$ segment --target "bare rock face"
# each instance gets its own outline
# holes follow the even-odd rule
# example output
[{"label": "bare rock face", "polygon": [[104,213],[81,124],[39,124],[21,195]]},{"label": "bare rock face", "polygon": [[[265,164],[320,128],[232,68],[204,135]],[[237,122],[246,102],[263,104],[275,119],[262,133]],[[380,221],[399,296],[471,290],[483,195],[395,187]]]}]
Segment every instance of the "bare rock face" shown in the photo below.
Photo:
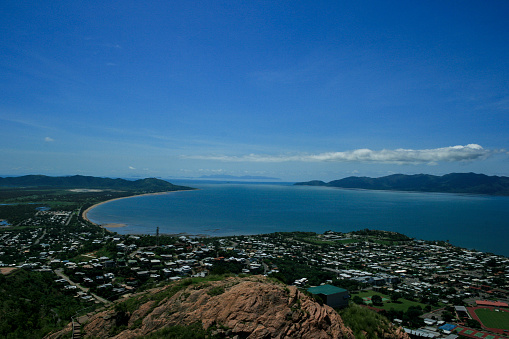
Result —
[{"label": "bare rock face", "polygon": [[[201,323],[205,329],[220,326],[225,337],[235,338],[354,338],[352,331],[344,325],[338,313],[329,306],[318,304],[315,300],[299,291],[297,288],[273,282],[262,276],[252,276],[243,278],[232,277],[217,281],[192,282],[190,280],[174,283],[167,286],[142,293],[127,301],[117,303],[115,307],[92,316],[83,327],[84,337],[117,338],[132,338],[141,337],[169,326]],[[48,337],[57,338],[69,333],[69,327]]]}]

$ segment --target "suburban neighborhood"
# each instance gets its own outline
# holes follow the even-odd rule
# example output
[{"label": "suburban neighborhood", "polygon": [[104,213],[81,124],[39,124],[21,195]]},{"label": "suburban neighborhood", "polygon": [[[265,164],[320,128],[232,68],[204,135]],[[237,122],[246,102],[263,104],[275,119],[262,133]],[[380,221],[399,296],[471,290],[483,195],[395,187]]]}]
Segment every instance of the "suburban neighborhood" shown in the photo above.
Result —
[{"label": "suburban neighborhood", "polygon": [[0,232],[0,265],[3,273],[7,274],[18,269],[53,273],[55,281],[65,293],[71,295],[94,308],[98,306],[111,303],[161,282],[177,280],[187,277],[202,277],[212,274],[262,274],[302,288],[333,308],[342,308],[353,302],[385,315],[397,326],[402,326],[409,335],[418,338],[455,338],[459,335],[491,339],[507,337],[509,328],[492,328],[479,321],[478,311],[509,314],[509,259],[502,256],[455,247],[447,242],[434,242],[412,239],[398,233],[368,230],[346,233],[328,231],[323,234],[308,232],[279,233],[212,238],[199,238],[187,235],[146,235],[121,235],[90,223],[75,212],[40,210],[35,216],[20,223],[21,227],[11,230],[9,226],[3,226]]}]

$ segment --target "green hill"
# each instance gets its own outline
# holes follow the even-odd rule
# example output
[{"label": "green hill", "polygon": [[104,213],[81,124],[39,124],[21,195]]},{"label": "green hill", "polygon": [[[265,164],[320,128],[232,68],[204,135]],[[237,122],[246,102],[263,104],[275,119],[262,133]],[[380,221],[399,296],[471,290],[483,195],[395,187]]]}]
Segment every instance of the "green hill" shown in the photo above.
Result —
[{"label": "green hill", "polygon": [[441,176],[422,174],[411,175],[397,174],[377,178],[361,177],[349,177],[327,183],[315,180],[314,181],[297,183],[294,185],[322,186],[357,189],[380,190],[415,191],[426,192],[461,193],[495,195],[509,195],[509,177],[499,176],[488,176],[483,174],[467,173],[453,173]]}]

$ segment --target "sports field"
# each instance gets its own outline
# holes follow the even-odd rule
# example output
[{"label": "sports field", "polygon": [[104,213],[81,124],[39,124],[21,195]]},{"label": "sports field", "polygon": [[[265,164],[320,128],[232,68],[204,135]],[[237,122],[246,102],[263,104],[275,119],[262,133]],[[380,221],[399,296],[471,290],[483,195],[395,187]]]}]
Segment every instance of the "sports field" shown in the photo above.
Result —
[{"label": "sports field", "polygon": [[466,328],[458,326],[454,330],[455,333],[460,335],[460,336],[477,339],[477,338],[482,339],[506,339],[507,337],[488,333],[484,331],[480,331],[473,329]]},{"label": "sports field", "polygon": [[425,304],[407,300],[402,298],[396,303],[390,302],[389,296],[378,292],[370,291],[366,291],[356,294],[352,294],[352,298],[357,295],[361,297],[364,301],[368,305],[372,306],[371,299],[373,295],[377,295],[382,296],[383,306],[374,306],[388,311],[392,308],[397,311],[406,311],[411,306],[419,306],[423,308],[427,305]]},{"label": "sports field", "polygon": [[484,326],[488,328],[504,329],[509,330],[509,312],[500,311],[496,311],[485,308],[475,309],[475,313],[481,321]]}]

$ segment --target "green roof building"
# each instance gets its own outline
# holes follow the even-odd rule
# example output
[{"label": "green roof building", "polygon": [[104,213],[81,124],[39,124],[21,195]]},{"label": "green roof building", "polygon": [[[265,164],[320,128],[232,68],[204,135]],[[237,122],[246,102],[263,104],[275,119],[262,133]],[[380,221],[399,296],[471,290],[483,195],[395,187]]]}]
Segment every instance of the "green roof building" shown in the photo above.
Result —
[{"label": "green roof building", "polygon": [[339,308],[348,306],[349,292],[345,289],[326,284],[321,286],[311,287],[307,289],[311,294],[320,296],[326,305],[330,306],[334,308]]}]

